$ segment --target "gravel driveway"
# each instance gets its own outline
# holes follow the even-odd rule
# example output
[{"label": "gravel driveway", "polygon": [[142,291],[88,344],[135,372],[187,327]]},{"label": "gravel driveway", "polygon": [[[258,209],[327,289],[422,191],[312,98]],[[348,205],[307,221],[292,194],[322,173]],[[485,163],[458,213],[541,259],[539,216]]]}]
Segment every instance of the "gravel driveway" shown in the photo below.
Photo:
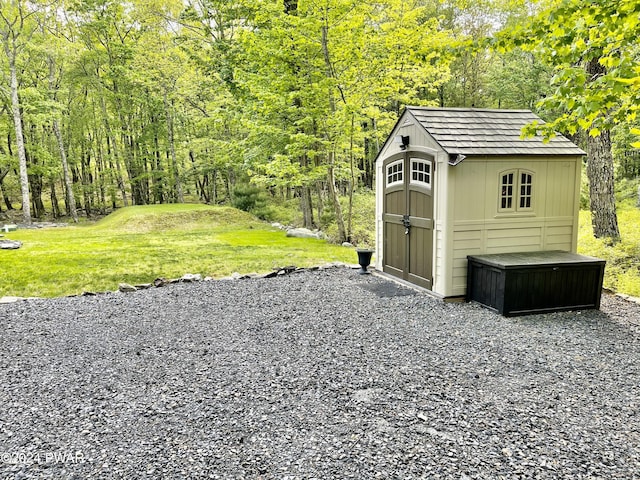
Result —
[{"label": "gravel driveway", "polygon": [[336,268],[275,278],[178,284],[134,293],[29,301],[0,306],[0,478],[255,479],[419,479],[640,479],[640,306],[605,294],[602,310],[504,318],[474,304],[446,304],[376,276],[358,276],[352,269]]}]

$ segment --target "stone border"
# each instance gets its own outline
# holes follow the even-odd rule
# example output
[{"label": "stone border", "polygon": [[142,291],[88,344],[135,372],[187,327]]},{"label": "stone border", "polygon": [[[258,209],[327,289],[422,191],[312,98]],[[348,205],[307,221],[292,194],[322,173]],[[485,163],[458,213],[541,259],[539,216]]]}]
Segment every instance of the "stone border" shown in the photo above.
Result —
[{"label": "stone border", "polygon": [[[252,279],[271,278],[307,271],[327,270],[333,268],[339,268],[360,269],[360,265],[354,264],[348,264],[341,262],[333,262],[317,266],[309,267],[297,267],[293,265],[283,267],[279,267],[270,272],[261,274],[256,273],[242,274],[235,272],[230,276],[216,279],[208,276],[203,278],[201,274],[194,274],[186,273],[182,277],[175,279],[167,279],[160,277],[156,278],[152,283],[148,283],[132,285],[125,283],[120,283],[117,291],[95,292],[86,291],[75,295],[68,295],[65,297],[92,296],[119,292],[122,293],[128,293],[153,288],[160,288],[167,285],[179,283],[188,283],[204,281],[232,281]],[[603,289],[603,294],[607,293],[612,294],[626,301],[640,305],[640,297],[636,297],[621,293],[614,293]],[[40,297],[27,297],[5,296],[0,298],[0,304],[8,304],[23,300],[35,299]],[[395,279],[384,276],[390,281]],[[398,283],[411,287],[403,282]],[[372,273],[376,273],[375,269]]]},{"label": "stone border", "polygon": [[[246,274],[242,274],[235,272],[230,276],[216,279],[212,277],[204,277],[200,274],[192,274],[188,273],[177,279],[166,279],[162,277],[157,278],[151,283],[131,285],[126,283],[120,283],[118,291],[122,293],[126,293],[153,288],[159,288],[169,284],[198,282],[205,281],[231,281],[253,279],[273,278],[286,275],[308,271],[326,270],[332,268],[348,268],[353,269],[360,268],[360,265],[346,264],[342,262],[334,262],[312,267],[297,267],[294,265],[276,268],[270,272],[261,274],[255,272]],[[95,295],[95,293],[89,292],[83,292],[82,296],[89,295]]]},{"label": "stone border", "polygon": [[[200,274],[194,274],[186,273],[182,277],[175,279],[166,279],[162,277],[156,278],[152,283],[148,283],[132,285],[125,283],[120,283],[116,291],[95,292],[85,291],[80,294],[66,295],[67,298],[82,296],[93,296],[114,293],[127,293],[154,288],[160,288],[170,284],[217,281],[231,281],[253,279],[272,278],[308,271],[328,270],[334,268],[340,268],[359,269],[361,265],[353,264],[348,264],[341,262],[333,262],[317,266],[307,267],[297,267],[293,265],[276,268],[270,272],[261,274],[256,273],[242,274],[235,272],[230,276],[216,279],[212,277],[204,277]],[[24,297],[6,296],[0,298],[0,304],[5,304],[12,303],[23,300],[35,299],[40,297]]]}]

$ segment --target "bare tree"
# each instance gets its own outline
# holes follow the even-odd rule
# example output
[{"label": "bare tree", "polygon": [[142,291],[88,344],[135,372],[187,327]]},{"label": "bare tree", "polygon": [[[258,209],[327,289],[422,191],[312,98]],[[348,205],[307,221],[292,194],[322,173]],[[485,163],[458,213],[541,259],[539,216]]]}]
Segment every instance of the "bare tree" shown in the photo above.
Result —
[{"label": "bare tree", "polygon": [[[31,213],[29,183],[27,168],[27,162],[22,125],[23,124],[22,111],[18,89],[19,85],[17,63],[19,57],[36,30],[36,24],[29,20],[38,10],[27,8],[27,3],[20,0],[9,0],[3,2],[0,7],[0,38],[3,50],[7,58],[9,70],[9,94],[16,139],[22,197],[23,218],[25,223],[31,224]],[[31,8],[35,4],[29,4]]]}]

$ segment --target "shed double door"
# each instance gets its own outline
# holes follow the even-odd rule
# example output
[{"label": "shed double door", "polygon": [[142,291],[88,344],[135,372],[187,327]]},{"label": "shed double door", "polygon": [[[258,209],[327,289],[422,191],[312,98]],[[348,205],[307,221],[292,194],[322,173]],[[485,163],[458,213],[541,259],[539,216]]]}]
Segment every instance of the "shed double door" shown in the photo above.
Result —
[{"label": "shed double door", "polygon": [[383,271],[410,282],[428,289],[432,289],[433,251],[433,200],[434,158],[427,155],[414,152],[404,152],[388,158],[383,164],[384,180],[383,229]]}]

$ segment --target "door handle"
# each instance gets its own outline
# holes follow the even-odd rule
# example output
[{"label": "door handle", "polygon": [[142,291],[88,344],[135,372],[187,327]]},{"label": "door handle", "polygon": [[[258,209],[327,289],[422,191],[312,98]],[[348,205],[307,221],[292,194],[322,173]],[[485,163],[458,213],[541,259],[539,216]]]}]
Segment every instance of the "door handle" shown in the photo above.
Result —
[{"label": "door handle", "polygon": [[411,226],[410,222],[410,218],[409,215],[403,215],[402,223],[405,228],[405,235],[407,235],[409,234],[409,230]]}]

